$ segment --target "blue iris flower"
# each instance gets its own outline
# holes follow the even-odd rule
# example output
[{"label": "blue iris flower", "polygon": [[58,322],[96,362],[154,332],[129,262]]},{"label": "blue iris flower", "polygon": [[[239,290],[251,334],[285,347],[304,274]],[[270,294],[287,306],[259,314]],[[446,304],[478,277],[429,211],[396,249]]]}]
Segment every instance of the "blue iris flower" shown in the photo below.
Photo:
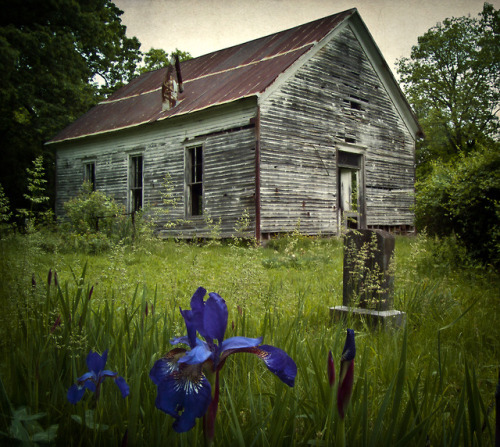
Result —
[{"label": "blue iris flower", "polygon": [[124,378],[120,376],[115,372],[104,369],[107,361],[107,355],[108,351],[106,350],[102,355],[102,356],[95,352],[90,351],[86,359],[87,366],[89,371],[77,379],[77,383],[71,386],[67,393],[67,398],[70,403],[75,404],[81,400],[86,390],[87,389],[95,393],[96,399],[99,397],[100,387],[105,378],[109,377],[113,378],[116,384],[120,390],[123,398],[129,395],[129,387]]},{"label": "blue iris flower", "polygon": [[[170,341],[174,345],[181,343],[189,345],[190,349],[175,348],[155,363],[150,372],[150,378],[158,388],[156,407],[175,418],[173,429],[178,432],[188,431],[195,425],[196,419],[206,415],[208,409],[209,425],[205,429],[212,433],[209,438],[213,437],[213,425],[217,411],[219,392],[219,381],[218,374],[229,355],[239,352],[253,353],[264,361],[268,369],[287,385],[293,387],[297,371],[296,363],[281,349],[267,345],[261,345],[262,338],[232,337],[224,341],[228,318],[228,311],[225,301],[216,293],[211,293],[205,302],[206,289],[199,287],[191,299],[191,310],[181,310],[187,329],[187,336],[179,337]],[[215,384],[209,382],[209,378],[213,379],[215,374]],[[204,339],[197,338],[197,333]]]}]

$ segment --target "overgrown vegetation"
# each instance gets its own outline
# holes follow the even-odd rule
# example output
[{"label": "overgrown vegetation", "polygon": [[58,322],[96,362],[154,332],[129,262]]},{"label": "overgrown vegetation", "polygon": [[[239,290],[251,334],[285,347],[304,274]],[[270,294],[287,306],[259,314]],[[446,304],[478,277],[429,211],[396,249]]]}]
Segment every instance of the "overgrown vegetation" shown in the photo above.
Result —
[{"label": "overgrown vegetation", "polygon": [[144,237],[152,234],[151,222],[146,222],[141,211],[133,216],[126,213],[126,208],[99,190],[92,190],[92,185],[87,182],[83,186],[78,196],[70,200],[64,204],[67,220],[63,222],[61,229],[66,245],[66,249],[74,249],[90,253],[101,253],[111,250],[116,244],[129,244]]},{"label": "overgrown vegetation", "polygon": [[486,264],[491,263],[500,266],[500,150],[482,149],[473,152],[468,155],[463,155],[451,162],[443,164],[435,163],[429,176],[417,184],[418,194],[416,213],[417,225],[421,228],[426,228],[430,233],[443,237],[454,232],[463,243],[471,257]]},{"label": "overgrown vegetation", "polygon": [[410,55],[399,60],[397,68],[403,88],[421,123],[425,136],[417,145],[416,224],[420,231],[425,229],[430,235],[447,236],[454,235],[463,242],[474,262],[500,266],[500,250],[499,243],[500,213],[498,201],[500,190],[500,145],[498,140],[500,92],[500,52],[498,42],[500,35],[500,11],[491,4],[484,3],[482,10],[477,17],[455,17],[445,19],[420,36]]},{"label": "overgrown vegetation", "polygon": [[[170,349],[169,339],[186,331],[178,308],[188,309],[190,296],[200,285],[225,297],[229,310],[228,335],[264,336],[264,342],[285,349],[298,364],[296,386],[291,390],[269,374],[255,356],[235,356],[224,376],[215,439],[219,445],[331,445],[336,432],[329,414],[331,402],[326,364],[329,349],[339,359],[347,326],[331,323],[328,307],[342,304],[342,240],[304,237],[298,232],[272,242],[265,248],[245,247],[222,243],[210,246],[169,241],[156,241],[127,246],[120,244],[107,253],[92,255],[72,250],[47,253],[41,244],[32,244],[32,235],[11,235],[0,241],[1,286],[1,377],[3,384],[1,429],[3,439],[49,440],[58,445],[117,445],[126,437],[130,445],[202,445],[201,426],[181,436],[171,429],[171,420],[154,406],[156,392],[147,375],[155,360]],[[462,267],[453,261],[462,255],[451,241],[447,246],[424,235],[414,238],[396,238],[395,308],[407,312],[407,328],[398,332],[371,331],[363,325],[356,333],[357,348],[354,391],[345,421],[347,445],[443,445],[494,445],[494,394],[498,376],[500,328],[497,302],[500,279],[496,273],[482,268]],[[114,386],[105,383],[97,405],[89,392],[76,407],[66,401],[66,392],[85,368],[85,355],[91,350],[101,352],[109,348],[107,368],[120,373],[130,386],[130,395],[123,400]]]},{"label": "overgrown vegetation", "polygon": [[[298,364],[296,387],[291,390],[263,371],[261,363],[251,356],[235,356],[225,375],[215,437],[217,445],[333,446],[339,422],[332,417],[332,392],[327,379],[327,356],[330,349],[340,359],[346,323],[331,323],[328,307],[342,304],[342,240],[302,237],[299,224],[292,234],[273,240],[264,249],[241,239],[249,223],[248,212],[241,217],[228,244],[220,239],[220,219],[205,216],[212,236],[208,244],[155,240],[147,217],[160,218],[168,230],[177,224],[169,220],[168,207],[176,207],[167,176],[161,202],[167,207],[161,216],[151,210],[131,216],[110,197],[85,185],[80,195],[66,204],[67,222],[56,230],[49,210],[43,159],[36,158],[26,175],[25,209],[14,211],[0,185],[0,423],[0,443],[7,445],[202,445],[201,426],[181,435],[173,432],[168,416],[155,409],[155,389],[147,375],[156,359],[170,349],[170,339],[185,331],[179,308],[188,309],[190,297],[199,285],[222,295],[229,307],[228,335],[263,336],[265,342],[286,350]],[[415,83],[409,93],[431,139],[419,148],[420,169],[416,209],[419,228],[428,227],[416,238],[397,238],[395,262],[395,307],[407,313],[406,328],[395,332],[373,331],[363,325],[356,332],[357,349],[354,391],[345,420],[346,444],[366,446],[409,445],[494,445],[494,395],[499,373],[500,319],[498,312],[499,271],[500,215],[498,196],[500,187],[498,147],[492,136],[499,120],[489,109],[482,113],[488,133],[481,134],[471,118],[461,134],[454,120],[456,112],[440,110],[440,105],[409,77],[402,82]],[[462,50],[479,50],[489,63],[498,65],[498,47],[490,45],[498,34],[498,11],[486,3],[480,21],[461,19],[446,21],[421,39],[411,58],[441,66],[433,51],[455,41],[449,37],[462,30],[466,43],[482,35],[472,46],[461,45]],[[67,401],[67,391],[84,369],[88,351],[109,352],[107,367],[122,374],[130,385],[130,395],[124,400],[105,384],[98,402],[88,393],[76,407]],[[54,104],[33,94],[28,100],[41,115],[37,117],[22,105],[6,115],[12,150],[40,143],[42,136],[63,125],[52,122]],[[109,55],[109,60],[136,60],[137,41],[126,38],[114,5],[107,0],[100,6],[92,1],[86,18],[107,32],[106,23],[116,26],[115,47],[124,51]],[[12,62],[28,54],[27,65],[18,64],[21,84],[29,81],[22,77],[32,54],[29,41],[39,33],[26,25],[25,48],[5,53]],[[74,113],[94,97],[83,81],[93,74],[88,67],[82,67],[76,82],[80,93],[85,92]],[[49,27],[43,48],[50,56],[58,47],[61,36]],[[488,68],[485,88],[496,85],[498,70]],[[474,112],[475,97],[465,104],[465,96],[457,95],[466,111]],[[149,64],[162,63],[165,55],[151,50]],[[109,12],[111,21],[102,23],[92,14]],[[126,72],[107,73],[117,86]],[[441,155],[439,163],[426,164],[430,152]],[[3,96],[14,95],[15,85],[8,82]],[[400,64],[409,76],[414,73],[407,59]],[[4,44],[7,48],[14,29],[9,27]],[[466,64],[465,71],[477,71],[480,65]],[[499,89],[487,93],[493,104]],[[78,47],[66,40],[66,52]],[[24,217],[12,226],[13,214]],[[16,172],[25,163],[16,158]],[[454,132],[442,132],[451,122]],[[441,56],[463,53],[441,51]],[[57,110],[69,119],[66,108]],[[35,71],[45,70],[36,63]]]}]

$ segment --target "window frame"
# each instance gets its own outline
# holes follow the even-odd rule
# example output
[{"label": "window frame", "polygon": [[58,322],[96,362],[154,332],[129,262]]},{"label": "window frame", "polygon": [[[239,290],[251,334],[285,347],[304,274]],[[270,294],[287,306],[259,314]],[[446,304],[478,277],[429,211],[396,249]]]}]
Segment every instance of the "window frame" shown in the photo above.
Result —
[{"label": "window frame", "polygon": [[202,217],[204,213],[204,176],[205,170],[204,143],[198,143],[185,147],[185,215],[189,217]]},{"label": "window frame", "polygon": [[[133,153],[129,154],[128,163],[128,204],[129,212],[133,214],[141,210],[144,205],[144,157],[143,153]],[[139,167],[137,162],[140,158],[140,169],[136,169]],[[139,177],[139,182],[136,181]]]},{"label": "window frame", "polygon": [[94,160],[87,160],[83,162],[83,182],[87,182],[88,181],[91,183],[92,187],[92,191],[96,191],[96,161]]}]

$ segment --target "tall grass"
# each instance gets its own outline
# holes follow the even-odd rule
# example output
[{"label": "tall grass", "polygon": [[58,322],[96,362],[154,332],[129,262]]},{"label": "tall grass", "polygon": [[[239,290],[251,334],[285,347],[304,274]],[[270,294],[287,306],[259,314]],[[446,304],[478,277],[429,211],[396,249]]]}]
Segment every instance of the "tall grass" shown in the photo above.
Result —
[{"label": "tall grass", "polygon": [[[338,369],[346,328],[356,322],[332,324],[327,307],[342,304],[342,243],[336,239],[318,239],[295,236],[271,242],[267,248],[193,245],[168,241],[145,244],[134,248],[118,245],[106,255],[83,255],[65,252],[63,247],[39,234],[0,240],[1,289],[0,362],[0,437],[6,445],[18,442],[64,445],[203,445],[201,426],[181,435],[171,430],[172,419],[155,408],[156,388],[147,375],[154,362],[170,348],[170,338],[186,334],[179,308],[188,308],[190,297],[199,285],[218,293],[226,300],[230,314],[226,336],[264,337],[264,342],[284,349],[298,364],[296,387],[289,388],[268,372],[260,360],[252,355],[230,356],[221,373],[221,396],[215,436],[216,445],[247,446],[334,445],[338,437],[338,424],[326,367],[328,351],[332,350]],[[421,445],[494,445],[494,401],[499,365],[500,319],[498,313],[499,276],[494,272],[468,265],[457,268],[452,248],[443,249],[442,243],[424,238],[397,238],[395,306],[408,314],[406,328],[386,333],[357,324],[354,392],[345,420],[346,444],[354,446]],[[109,349],[107,368],[118,372],[130,384],[130,395],[124,400],[112,382],[105,382],[98,402],[89,391],[76,406],[66,400],[67,389],[86,371],[85,357],[90,350],[101,352]],[[48,285],[49,268],[53,274]]]}]

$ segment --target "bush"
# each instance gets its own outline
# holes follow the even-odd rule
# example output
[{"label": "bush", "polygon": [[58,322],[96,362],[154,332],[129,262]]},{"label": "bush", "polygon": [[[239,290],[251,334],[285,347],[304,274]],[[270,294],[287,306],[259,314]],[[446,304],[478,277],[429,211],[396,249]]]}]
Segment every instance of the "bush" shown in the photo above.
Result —
[{"label": "bush", "polygon": [[417,184],[416,219],[417,227],[421,229],[426,228],[430,235],[446,236],[455,234],[465,246],[469,255],[473,258],[484,263],[500,264],[500,152],[496,146],[487,149],[483,148],[468,155],[462,155],[452,162],[444,164],[434,163],[431,175]]},{"label": "bush", "polygon": [[136,213],[133,217],[127,214],[124,206],[116,202],[113,198],[109,197],[102,191],[92,190],[91,183],[85,182],[79,195],[64,204],[64,208],[68,219],[66,237],[72,249],[79,249],[89,253],[99,253],[107,251],[116,243],[121,242],[130,243],[138,238],[144,239],[151,234],[150,226],[141,212]]}]

